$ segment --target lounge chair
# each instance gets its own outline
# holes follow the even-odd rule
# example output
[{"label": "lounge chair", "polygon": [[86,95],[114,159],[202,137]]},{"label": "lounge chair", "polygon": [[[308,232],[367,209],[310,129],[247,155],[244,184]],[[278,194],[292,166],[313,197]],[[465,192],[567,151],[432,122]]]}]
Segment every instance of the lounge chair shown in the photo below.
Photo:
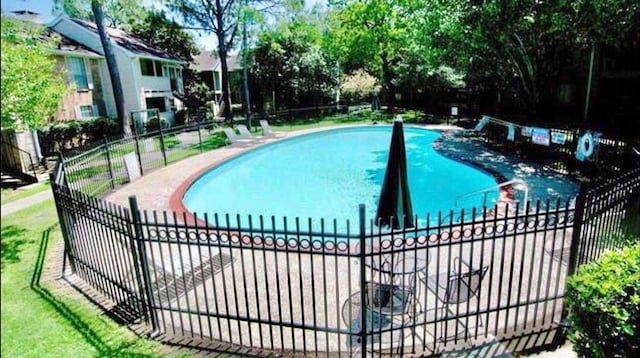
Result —
[{"label": "lounge chair", "polygon": [[240,133],[239,138],[244,139],[249,139],[251,140],[256,139],[251,133],[246,126],[247,125],[242,124],[238,124],[240,125],[237,125],[238,130]]},{"label": "lounge chair", "polygon": [[262,129],[264,137],[265,136],[274,136],[278,135],[278,133],[271,130],[270,126],[267,120],[260,120],[260,125]]},{"label": "lounge chair", "polygon": [[253,139],[249,139],[238,136],[232,128],[227,127],[223,128],[223,129],[227,137],[230,144],[241,143],[249,143],[253,141]]}]

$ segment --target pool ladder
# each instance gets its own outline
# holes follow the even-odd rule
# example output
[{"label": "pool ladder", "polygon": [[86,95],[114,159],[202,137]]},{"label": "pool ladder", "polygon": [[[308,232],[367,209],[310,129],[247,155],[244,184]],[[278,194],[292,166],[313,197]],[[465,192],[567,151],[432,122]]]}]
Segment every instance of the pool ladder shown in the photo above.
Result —
[{"label": "pool ladder", "polygon": [[[521,208],[522,211],[526,210],[526,204],[528,200],[529,193],[529,189],[525,181],[521,179],[516,178],[490,187],[475,191],[459,195],[455,199],[454,204],[455,208],[458,208],[459,201],[462,199],[482,194],[483,196],[482,207],[486,207],[489,192],[494,191],[492,190],[500,189],[506,186],[512,186],[516,190],[522,190],[524,193],[524,204]],[[441,219],[441,224],[445,222],[452,217],[453,217],[454,213],[452,212]],[[458,218],[453,222],[459,222],[463,219],[458,212]]]}]

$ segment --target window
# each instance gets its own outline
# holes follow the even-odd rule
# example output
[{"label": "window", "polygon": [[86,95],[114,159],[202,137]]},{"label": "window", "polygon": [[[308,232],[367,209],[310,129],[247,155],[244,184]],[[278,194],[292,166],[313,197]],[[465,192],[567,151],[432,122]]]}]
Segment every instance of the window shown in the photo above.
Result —
[{"label": "window", "polygon": [[78,117],[81,119],[87,119],[92,118],[96,116],[96,106],[88,105],[82,105],[78,107]]},{"label": "window", "polygon": [[220,73],[216,71],[213,72],[214,82],[214,90],[217,91],[221,91],[221,86]]},{"label": "window", "polygon": [[67,63],[72,80],[78,90],[88,90],[89,86],[87,74],[84,59],[80,58],[71,57],[67,59]]},{"label": "window", "polygon": [[143,76],[148,76],[163,77],[163,69],[162,62],[149,59],[141,58],[140,61],[141,72]]},{"label": "window", "polygon": [[166,112],[166,104],[165,97],[149,97],[147,98],[146,99],[146,105],[147,109],[154,109],[152,108],[158,109],[159,112]]},{"label": "window", "polygon": [[158,77],[162,77],[162,63],[158,61],[154,61],[155,67],[155,75]]},{"label": "window", "polygon": [[154,60],[145,59],[141,58],[140,61],[141,71],[142,75],[149,76],[155,76]]}]

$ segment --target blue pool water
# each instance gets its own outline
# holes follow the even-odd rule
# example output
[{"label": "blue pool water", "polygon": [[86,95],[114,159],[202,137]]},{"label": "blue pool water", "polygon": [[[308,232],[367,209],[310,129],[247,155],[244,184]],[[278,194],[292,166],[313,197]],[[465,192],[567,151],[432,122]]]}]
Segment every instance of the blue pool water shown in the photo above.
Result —
[{"label": "blue pool water", "polygon": [[[240,214],[244,221],[249,213],[257,220],[257,215],[274,216],[281,222],[283,216],[292,219],[299,217],[306,228],[307,218],[312,218],[316,227],[322,217],[327,221],[327,227],[332,228],[331,220],[337,219],[338,229],[346,229],[346,219],[351,221],[350,230],[358,227],[358,204],[366,204],[366,213],[368,220],[374,217],[387,162],[392,126],[369,126],[336,129],[295,137],[257,148],[215,167],[196,180],[184,195],[183,202],[192,213]],[[432,143],[440,136],[440,132],[404,126],[411,197],[415,214],[419,215],[421,224],[426,224],[426,214],[437,215],[438,211],[447,212],[454,207],[456,196],[495,185],[497,181],[488,173],[454,160],[449,159],[434,151]],[[458,207],[482,207],[482,196],[478,196],[461,202]],[[489,206],[494,204],[498,196],[498,190],[489,193]]]}]

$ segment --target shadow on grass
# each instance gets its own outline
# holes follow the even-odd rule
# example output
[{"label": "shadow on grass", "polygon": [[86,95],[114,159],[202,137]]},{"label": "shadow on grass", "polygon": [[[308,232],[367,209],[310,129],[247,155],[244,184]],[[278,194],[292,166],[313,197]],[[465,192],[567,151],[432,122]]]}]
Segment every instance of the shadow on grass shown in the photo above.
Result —
[{"label": "shadow on grass", "polygon": [[46,254],[52,228],[49,228],[43,232],[34,270],[31,281],[30,287],[34,291],[44,300],[55,309],[55,311],[71,325],[77,332],[81,334],[85,341],[96,349],[99,357],[154,357],[150,355],[138,353],[127,352],[127,349],[136,342],[129,342],[113,347],[109,346],[81,317],[72,310],[63,302],[51,294],[51,292],[40,285],[40,282],[43,271]]},{"label": "shadow on grass", "polygon": [[[50,238],[52,227],[43,232],[35,265],[30,285],[31,289],[46,302],[83,337],[85,341],[96,349],[98,357],[122,357],[141,358],[158,356],[149,354],[130,352],[131,348],[136,342],[132,341],[115,346],[111,346],[85,321],[62,301],[54,296],[49,290],[39,284],[43,273],[46,254]],[[180,337],[165,337],[162,342],[167,346],[173,346],[183,348],[191,351],[200,350],[202,354],[212,357],[242,357],[265,356],[260,349],[255,352],[248,352],[249,348],[223,342],[215,341],[213,345],[203,342],[201,346],[185,343],[186,340]],[[103,307],[87,294],[74,285],[73,288],[98,307]],[[118,322],[118,317],[111,312],[104,312],[111,318]]]},{"label": "shadow on grass", "polygon": [[1,243],[1,261],[0,265],[3,269],[7,263],[15,263],[20,262],[19,254],[22,250],[21,247],[29,241],[22,239],[16,239],[16,237],[20,237],[26,230],[26,229],[12,225],[10,225],[2,228],[1,233],[2,240]]}]

